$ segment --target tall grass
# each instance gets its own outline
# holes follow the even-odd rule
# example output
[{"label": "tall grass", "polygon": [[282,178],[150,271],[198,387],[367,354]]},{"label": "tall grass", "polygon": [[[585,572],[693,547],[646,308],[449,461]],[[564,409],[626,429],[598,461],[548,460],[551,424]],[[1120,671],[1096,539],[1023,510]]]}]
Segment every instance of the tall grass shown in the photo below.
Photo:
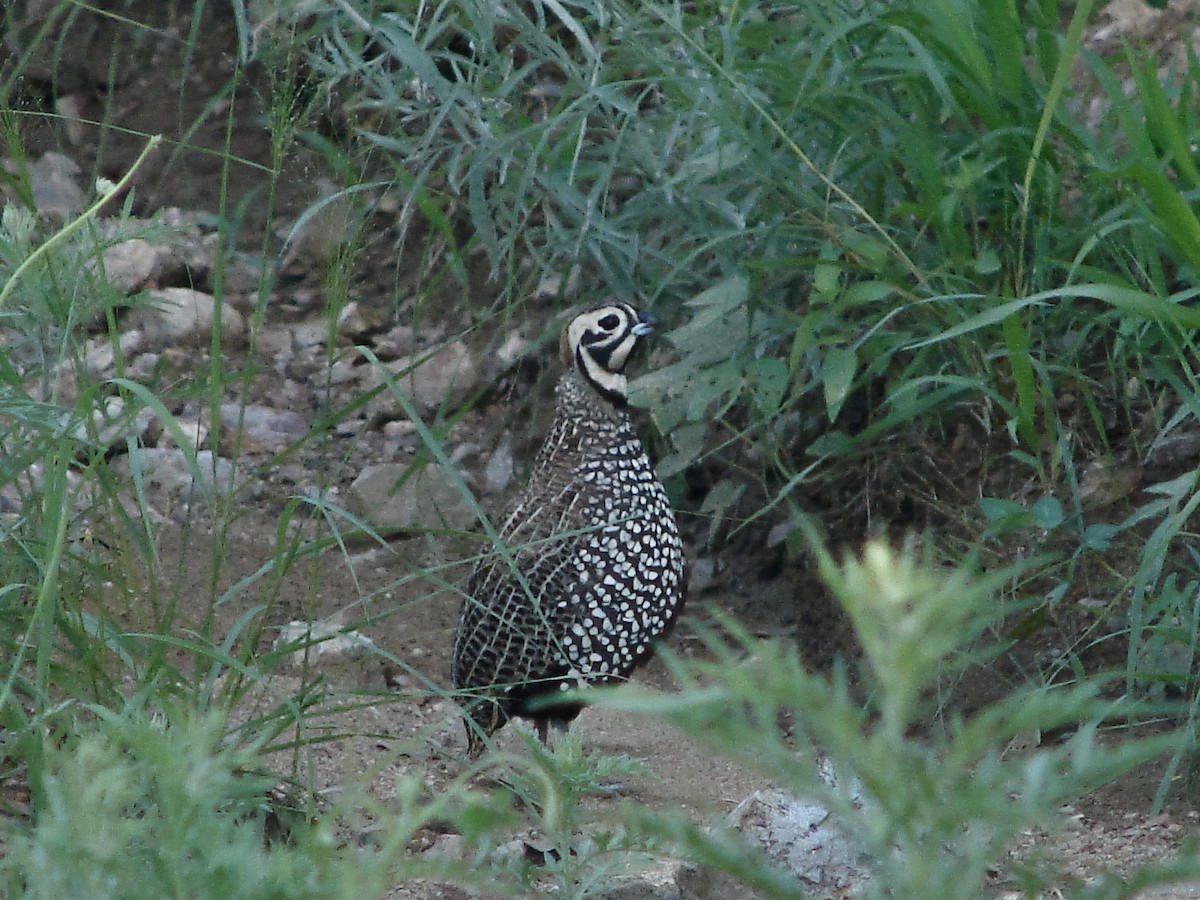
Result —
[{"label": "tall grass", "polygon": [[[794,556],[815,552],[826,583],[856,625],[872,694],[865,711],[841,681],[807,674],[791,650],[753,641],[735,626],[706,640],[704,662],[674,662],[682,696],[616,695],[608,702],[655,713],[757,763],[785,788],[819,792],[871,856],[880,891],[972,890],[1011,837],[1067,801],[1167,746],[1184,765],[1198,703],[1191,677],[1200,603],[1190,527],[1199,494],[1188,462],[1112,504],[1094,506],[1091,463],[1129,470],[1196,426],[1195,314],[1198,62],[1189,54],[1165,75],[1138,49],[1104,60],[1086,50],[1087,2],[1061,27],[1057,2],[733,4],[531,3],[339,3],[237,4],[238,66],[201,118],[228,115],[220,178],[218,299],[235,247],[254,247],[260,261],[249,335],[252,350],[272,310],[277,189],[288,158],[302,145],[322,158],[339,194],[366,224],[328,264],[324,293],[330,352],[374,224],[398,236],[396,285],[412,290],[417,317],[452,303],[459,322],[547,315],[548,308],[613,291],[653,306],[668,322],[672,358],[638,385],[665,439],[661,470],[704,551],[732,534],[750,547],[821,509],[813,499],[913,445],[945,445],[964,426],[983,460],[966,492],[980,501],[943,514],[943,552],[968,566],[1021,562],[1022,603],[997,607],[987,588],[873,545],[862,561],[835,565],[818,542],[787,541]],[[184,527],[184,553],[207,555],[213,574],[204,596],[182,600],[135,466],[132,486],[116,483],[105,462],[114,443],[133,451],[139,412],[183,436],[171,410],[187,399],[216,412],[230,394],[247,403],[249,379],[225,369],[222,326],[214,328],[205,369],[178,380],[95,379],[86,365],[88,333],[107,336],[123,372],[117,297],[96,264],[106,246],[140,229],[129,204],[96,229],[99,204],[56,230],[34,220],[22,132],[54,112],[5,114],[10,197],[0,224],[0,310],[8,338],[0,363],[0,484],[7,502],[0,553],[6,775],[30,785],[29,817],[9,830],[3,870],[13,893],[114,895],[335,896],[381,892],[406,877],[441,877],[517,894],[550,876],[564,892],[597,893],[628,860],[668,851],[727,869],[766,893],[795,893],[761,858],[687,822],[628,810],[581,848],[587,795],[625,762],[580,757],[576,746],[510,760],[509,787],[482,794],[458,777],[437,798],[404,781],[393,809],[374,809],[392,835],[374,851],[339,847],[339,817],[356,815],[359,791],[322,814],[310,803],[292,825],[292,845],[267,846],[266,754],[310,742],[305,722],[321,698],[306,673],[298,693],[239,728],[224,718],[294,647],[265,650],[291,572],[326,565],[362,524],[320,495],[291,499],[258,571],[227,587],[224,543],[242,501],[236,485]],[[969,722],[924,702],[934,678],[959,674],[984,633],[1008,634],[991,659],[1086,594],[1108,599],[1117,634],[1091,629],[1041,676],[1062,685],[1017,691]],[[1145,706],[1100,703],[1083,658],[1089,642],[1124,640],[1123,692],[1188,698],[1183,735],[1110,749],[1094,737],[1101,723],[1148,714]],[[549,872],[489,861],[516,800],[559,852]],[[63,1],[4,63],[3,105],[20,111],[23,74],[83,12]],[[258,192],[232,195],[236,117],[262,113],[271,141]],[[1002,757],[1002,738],[1070,721],[1080,727],[1072,741],[1019,760]],[[445,820],[466,836],[459,856],[414,861],[405,843],[423,828]],[[257,476],[303,451],[337,458],[325,431],[344,411],[326,379],[326,417]],[[168,9],[184,27],[183,80],[200,52],[207,4]],[[866,804],[813,778],[815,746],[866,788]],[[1087,77],[1108,114],[1093,123],[1068,87]],[[786,708],[795,718],[799,753],[768,725]],[[115,443],[98,413],[113,396],[123,400]],[[137,21],[108,12],[105,26],[148,41]],[[266,210],[262,235],[241,233],[249,205]],[[880,611],[898,584],[908,590],[899,618]],[[447,458],[436,430],[420,428],[429,457]],[[357,621],[378,615],[361,595],[345,601]],[[907,732],[943,715],[927,744]],[[200,121],[183,123],[175,160]],[[246,611],[230,623],[220,615],[235,599]],[[106,105],[105,134],[123,126]]]},{"label": "tall grass", "polygon": [[[578,3],[517,5],[468,3],[437,7],[333,7],[315,21],[314,70],[337,84],[360,141],[403,193],[404,215],[423,218],[445,249],[444,277],[462,278],[471,251],[483,252],[499,285],[495,306],[511,311],[554,273],[580,272],[581,293],[638,295],[679,322],[668,334],[678,359],[641,381],[642,397],[670,442],[661,470],[682,499],[685,469],[705,474],[698,512],[713,520],[769,526],[817,495],[907,442],[948,441],[955,428],[967,428],[983,462],[962,477],[1005,467],[1008,485],[1033,478],[1036,500],[1059,503],[1063,516],[1051,526],[1075,572],[1103,544],[1140,558],[1150,506],[1097,520],[1079,486],[1089,462],[1119,459],[1126,468],[1191,423],[1192,235],[1196,226],[1189,198],[1196,63],[1187,56],[1161,81],[1152,60],[1135,50],[1107,61],[1085,50],[1084,32],[1094,5],[1078,3],[1061,31],[1057,3],[822,4],[783,8]],[[984,522],[970,508],[931,521],[971,540]],[[1131,648],[1152,621],[1136,597],[1130,615]],[[1071,85],[1087,86],[1106,113],[1093,122]],[[1076,588],[1060,578],[1047,591],[1061,598]]]}]

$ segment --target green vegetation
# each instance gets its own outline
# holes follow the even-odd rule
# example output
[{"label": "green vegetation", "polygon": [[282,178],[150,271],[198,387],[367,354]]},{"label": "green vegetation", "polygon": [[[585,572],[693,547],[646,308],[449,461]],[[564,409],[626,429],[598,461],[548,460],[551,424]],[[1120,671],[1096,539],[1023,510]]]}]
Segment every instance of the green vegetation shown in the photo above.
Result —
[{"label": "green vegetation", "polygon": [[[234,1],[238,56],[207,105],[148,156],[170,166],[200,129],[227,120],[218,162],[216,298],[232,290],[234,264],[254,262],[246,341],[257,346],[290,238],[336,211],[347,237],[324,252],[325,396],[314,428],[252,474],[264,480],[301,456],[336,468],[335,423],[374,398],[338,399],[331,373],[349,357],[333,341],[367,259],[395,260],[388,277],[410,323],[448,318],[471,342],[612,291],[651,306],[667,324],[667,359],[636,385],[661,434],[661,471],[704,553],[779,546],[789,563],[812,559],[855,630],[863,655],[815,675],[792,647],[753,639],[735,621],[699,626],[704,654],[670,661],[683,693],[605,692],[599,702],[660,717],[832,809],[867,855],[874,896],[970,896],[1021,829],[1053,824],[1055,809],[1159,753],[1171,759],[1157,800],[1191,767],[1200,698],[1192,673],[1200,623],[1200,565],[1190,531],[1200,499],[1193,456],[1175,450],[1200,431],[1200,383],[1193,344],[1200,263],[1199,60],[1192,52],[1164,61],[1133,45],[1101,54],[1084,39],[1096,5],[1031,2],[690,3],[302,0],[267,5]],[[199,72],[212,4],[158,3],[159,21],[138,22],[139,3],[101,14],[64,0],[33,22],[9,5],[0,91],[5,206],[0,223],[0,649],[2,877],[12,896],[376,896],[409,879],[448,880],[517,896],[550,883],[569,896],[601,896],[614,875],[647,860],[677,857],[718,868],[769,896],[800,896],[797,886],[734,837],[675,816],[623,806],[596,825],[588,798],[637,769],[631,761],[583,755],[576,741],[480,764],[496,781],[483,790],[465,771],[433,795],[410,773],[387,806],[368,798],[370,771],[333,801],[317,802],[298,759],[329,736],[310,726],[329,696],[305,666],[293,694],[244,711],[289,654],[325,638],[272,647],[273,627],[316,606],[291,586],[376,534],[318,490],[281,504],[272,551],[232,587],[220,577],[230,533],[250,495],[188,441],[178,409],[206,408],[216,445],[237,461],[242,426],[222,422],[222,403],[247,403],[255,373],[226,367],[231,339],[218,314],[205,368],[132,373],[121,321],[147,298],[125,296],[105,273],[105,250],[136,236],[171,239],[175,224],[134,215],[141,197],[103,185],[62,223],[37,219],[29,141],[67,127],[65,49],[92,15],[112,39],[98,68],[112,76],[170,34],[181,44],[181,84]],[[195,481],[215,487],[176,523],[157,522],[139,466],[118,475],[112,456],[136,451],[145,420],[173,436]],[[1012,657],[1027,675],[966,717],[946,697],[974,669]],[[447,461],[444,434],[480,397],[421,416],[381,368],[377,395],[395,391],[429,460]],[[333,186],[324,199],[281,229],[280,178],[298,153]],[[212,582],[191,594],[162,545],[167,536],[211,560]],[[539,865],[498,851],[518,823],[532,823],[555,849]],[[232,123],[258,116],[269,135],[266,164],[238,156]],[[364,592],[345,599],[345,629],[362,628],[397,611]],[[1057,619],[1085,622],[1049,657],[1022,652]],[[448,825],[462,837],[452,854],[413,854],[409,843]],[[376,846],[345,846],[346,823],[368,815],[380,822]],[[1067,730],[1069,739],[1019,755],[1004,752],[1018,735]],[[445,571],[435,566],[398,575],[393,587],[445,588]],[[119,109],[103,103],[100,146],[128,138]],[[1175,867],[1138,873],[1138,886],[1200,872],[1187,855]],[[1016,876],[1030,895],[1054,883],[1052,861]],[[393,702],[440,696],[437,685],[390,657],[417,684]],[[1133,887],[1105,880],[1078,895],[1126,897]],[[95,353],[111,352],[116,377],[96,377]],[[832,786],[816,773],[822,751],[840,773]]]}]

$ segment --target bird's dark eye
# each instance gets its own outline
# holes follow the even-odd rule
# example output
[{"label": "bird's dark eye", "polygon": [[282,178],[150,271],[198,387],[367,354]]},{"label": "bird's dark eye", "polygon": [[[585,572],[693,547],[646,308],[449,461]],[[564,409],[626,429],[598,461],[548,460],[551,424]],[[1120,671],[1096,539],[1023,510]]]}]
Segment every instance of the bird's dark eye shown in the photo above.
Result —
[{"label": "bird's dark eye", "polygon": [[620,323],[619,317],[615,314],[609,314],[604,316],[599,320],[598,325],[602,328],[609,331],[616,329]]}]

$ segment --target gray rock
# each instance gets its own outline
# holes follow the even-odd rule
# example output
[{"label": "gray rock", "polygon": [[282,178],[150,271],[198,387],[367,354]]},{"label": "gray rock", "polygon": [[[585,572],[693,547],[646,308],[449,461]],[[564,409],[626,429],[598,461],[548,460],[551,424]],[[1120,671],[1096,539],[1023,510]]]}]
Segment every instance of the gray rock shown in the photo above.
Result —
[{"label": "gray rock", "polygon": [[[446,344],[438,350],[415,353],[386,364],[386,368],[393,374],[397,389],[403,392],[416,406],[429,410],[435,409],[444,403],[453,405],[461,402],[478,387],[480,378],[478,367],[471,353],[460,343]],[[388,391],[376,398],[377,404],[372,412],[385,418],[395,418],[399,411],[399,406]],[[382,380],[378,371],[373,371],[376,384]]]},{"label": "gray rock", "polygon": [[294,353],[319,348],[324,348],[329,338],[329,325],[322,319],[318,319],[290,326],[291,347]]},{"label": "gray rock", "polygon": [[340,622],[332,619],[309,622],[294,620],[280,627],[274,646],[275,651],[297,643],[309,645],[292,651],[284,658],[283,666],[295,670],[305,667],[325,669],[335,668],[361,660],[375,652],[375,644],[370,638],[357,631],[346,631]]},{"label": "gray rock", "polygon": [[307,433],[311,423],[304,417],[295,412],[256,405],[243,406],[238,403],[223,403],[219,411],[221,425],[227,429],[241,428],[242,449],[247,452],[278,453]]},{"label": "gray rock", "polygon": [[482,450],[481,445],[475,442],[467,441],[455,447],[449,456],[450,463],[457,468],[460,468],[464,462],[474,457],[479,455]]},{"label": "gray rock", "polygon": [[345,438],[363,434],[368,429],[368,423],[362,417],[357,416],[341,420],[334,426],[334,431],[337,436]]},{"label": "gray rock", "polygon": [[412,472],[401,484],[408,467],[399,463],[385,463],[366,466],[350,487],[348,501],[351,509],[371,524],[378,527],[415,528],[466,530],[476,523],[475,513],[437,464],[429,464]]},{"label": "gray rock", "polygon": [[690,595],[695,596],[711,588],[715,583],[718,570],[718,561],[712,557],[697,557],[689,567],[689,578],[686,591]]},{"label": "gray rock", "polygon": [[132,477],[135,470],[140,473],[143,483],[173,499],[195,502],[210,503],[219,496],[232,490],[235,477],[235,468],[229,460],[217,457],[210,451],[201,451],[196,454],[197,472],[193,473],[182,450],[170,448],[150,448],[136,447],[126,456],[120,457],[114,463],[114,468],[119,474]]},{"label": "gray rock", "polygon": [[145,383],[151,381],[162,355],[156,353],[146,352],[137,354],[131,358],[126,369],[126,375],[134,381]]},{"label": "gray rock", "polygon": [[357,356],[338,357],[329,368],[329,380],[331,385],[343,385],[352,383],[360,379],[366,370],[362,364],[362,359]]},{"label": "gray rock", "polygon": [[339,313],[337,323],[338,334],[353,341],[360,339],[371,330],[371,326],[363,312],[358,301],[351,301]]},{"label": "gray rock", "polygon": [[[84,112],[87,105],[86,97],[82,93],[59,95],[55,102],[55,109],[59,122],[63,125],[68,142],[74,145],[79,145],[85,140],[87,132],[87,125]],[[40,6],[49,8],[53,4],[48,2],[26,4],[28,9]]]},{"label": "gray rock", "polygon": [[382,360],[394,360],[403,355],[411,354],[415,348],[416,338],[415,330],[410,325],[397,325],[384,334],[375,339],[373,343],[373,348],[378,358]]},{"label": "gray rock", "polygon": [[[98,377],[109,377],[115,372],[116,355],[112,341],[106,336],[89,339],[86,346],[85,364],[89,374]],[[117,343],[126,360],[140,350],[144,341],[144,335],[137,329],[122,333]]]},{"label": "gray rock", "polygon": [[292,227],[286,236],[287,249],[279,270],[292,274],[301,274],[311,269],[325,267],[347,250],[348,242],[353,241],[358,228],[360,215],[355,206],[353,195],[323,178],[315,180],[316,201]]},{"label": "gray rock", "polygon": [[145,288],[147,284],[153,280],[160,266],[159,257],[166,250],[140,238],[132,238],[105,248],[102,255],[102,271],[107,281],[116,289],[127,294],[132,294]]},{"label": "gray rock", "polygon": [[526,353],[529,343],[519,330],[515,329],[509,332],[501,346],[496,351],[497,358],[502,368],[507,368],[511,366]]},{"label": "gray rock", "polygon": [[[149,346],[162,349],[182,344],[198,345],[206,342],[211,334],[216,306],[216,299],[208,294],[186,288],[161,288],[139,295],[145,302],[137,305],[131,314],[132,324],[142,329]],[[221,303],[222,337],[239,344],[245,332],[245,318],[228,303]]]},{"label": "gray rock", "polygon": [[502,493],[512,481],[515,469],[511,434],[505,433],[499,445],[490,456],[485,467],[484,473],[485,481],[489,490],[495,493]]},{"label": "gray rock", "polygon": [[127,411],[125,402],[120,396],[99,398],[97,408],[93,409],[90,423],[79,423],[74,430],[74,437],[81,442],[93,442],[102,447],[108,447],[140,437],[146,433],[153,418],[153,413],[148,408],[140,408],[133,412]]},{"label": "gray rock", "polygon": [[[185,282],[196,288],[209,283],[218,247],[218,235],[202,227],[197,214],[170,208],[161,211],[150,219],[123,218],[96,220],[95,230],[106,245],[102,257],[102,270],[109,283],[128,295],[159,284],[178,284]],[[226,276],[225,282],[228,286],[232,281]]]},{"label": "gray rock", "polygon": [[268,356],[274,356],[278,354],[292,354],[294,343],[292,332],[292,326],[279,324],[275,325],[268,324],[260,328],[256,335],[256,348],[259,353]]},{"label": "gray rock", "polygon": [[73,160],[59,153],[47,152],[29,167],[29,173],[34,203],[40,217],[51,222],[64,222],[82,212],[86,201],[85,194],[76,181],[81,169]]},{"label": "gray rock", "polygon": [[[179,428],[183,438],[193,450],[199,449],[208,443],[209,429],[199,418],[187,418],[179,417],[178,422]],[[172,430],[164,428],[156,446],[167,448],[180,446],[175,434]]]},{"label": "gray rock", "polygon": [[[5,480],[0,486],[0,516],[9,517],[19,513],[26,508],[26,504],[36,497],[44,489],[46,476],[45,467],[41,461],[35,461],[22,471]],[[78,512],[89,507],[95,500],[95,492],[75,470],[69,470],[65,473],[67,496],[70,500],[72,510]]]},{"label": "gray rock", "polygon": [[[209,277],[214,267],[220,244],[220,236],[208,226],[202,224],[205,213],[168,206],[155,214],[150,223],[170,230],[170,238],[162,246],[168,253],[160,254],[159,259],[162,269],[154,274],[157,279],[185,273],[191,278],[191,284],[198,287],[210,283]],[[224,282],[231,291],[244,290],[252,291],[257,283],[257,273],[261,265],[256,266],[245,256],[237,253],[227,256]]]}]

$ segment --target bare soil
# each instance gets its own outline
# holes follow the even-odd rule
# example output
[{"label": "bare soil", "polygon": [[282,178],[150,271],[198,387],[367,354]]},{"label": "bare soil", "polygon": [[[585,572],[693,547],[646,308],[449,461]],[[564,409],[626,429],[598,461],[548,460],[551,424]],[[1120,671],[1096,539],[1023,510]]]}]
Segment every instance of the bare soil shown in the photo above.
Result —
[{"label": "bare soil", "polygon": [[[245,248],[258,247],[268,226],[282,233],[316,197],[314,182],[324,171],[320,160],[301,150],[288,155],[272,222],[264,218],[265,203],[242,201],[264,187],[262,165],[270,164],[270,148],[259,117],[262,107],[251,89],[213,105],[236,70],[236,33],[218,4],[209,4],[201,52],[184,62],[190,5],[148,1],[120,6],[122,15],[149,24],[120,56],[128,63],[115,73],[107,66],[113,41],[129,40],[119,22],[82,14],[61,40],[61,57],[21,85],[27,110],[53,112],[58,98],[70,97],[78,118],[120,127],[66,126],[52,116],[22,120],[29,152],[62,151],[89,173],[119,178],[143,146],[142,133],[163,133],[188,143],[158,154],[136,178],[135,211],[147,213],[170,206],[216,214],[221,208],[242,210],[238,241]],[[403,582],[406,573],[467,555],[469,546],[416,539],[330,550],[317,564],[297,564],[281,582],[271,624],[339,615],[346,622],[374,620],[361,629],[402,665],[390,685],[375,657],[329,673],[335,691],[368,703],[330,718],[309,720],[310,735],[325,726],[348,737],[308,746],[296,759],[280,758],[280,767],[320,790],[333,790],[373,772],[371,792],[386,803],[399,776],[419,772],[433,788],[462,769],[465,742],[454,707],[443,701],[410,699],[427,683],[445,685],[458,599],[424,581]],[[221,595],[276,555],[276,526],[288,496],[318,482],[342,492],[364,465],[412,453],[366,428],[343,436],[246,489],[225,539],[215,575],[207,526],[199,520],[161,525],[165,570],[178,598]],[[1012,852],[1050,854],[1072,875],[1083,880],[1105,870],[1124,875],[1142,861],[1170,859],[1200,823],[1191,795],[1175,799],[1167,813],[1151,817],[1148,811],[1163,774],[1159,764],[1146,767],[1065,809],[1061,835],[1029,834]],[[662,723],[635,716],[588,709],[579,722],[589,751],[642,758],[653,776],[627,785],[621,795],[651,806],[694,811],[698,822],[728,811],[752,791],[768,786],[763,778],[698,749]],[[700,596],[688,598],[695,613],[708,605],[732,612],[764,639],[799,640],[812,658],[830,657],[848,647],[844,629],[804,566],[781,558],[779,552],[734,545],[720,552],[723,574]],[[507,429],[515,432],[518,459],[527,463],[540,431],[538,405],[547,395],[548,377],[510,379],[465,419],[451,438],[491,450]],[[271,359],[231,355],[222,363],[229,372],[259,366],[246,398],[253,403],[288,406],[315,418],[327,402],[321,384],[274,370]],[[352,291],[385,324],[404,320],[396,273],[382,239],[369,251],[380,258],[361,267]],[[281,283],[270,313],[276,322],[320,318],[320,267],[305,271],[301,260],[298,276]],[[301,675],[284,673],[268,681],[250,699],[265,704],[295,693]],[[220,612],[226,627],[261,599],[262,581],[254,588],[232,593]],[[1122,3],[1111,25],[1133,34],[1147,14],[1145,6]],[[981,684],[964,686],[964,698],[989,696],[997,690],[997,672],[980,669]],[[956,459],[931,458],[924,471],[956,472],[961,446],[947,443],[940,450]],[[656,661],[639,673],[637,680],[667,689],[671,679]],[[686,655],[696,647],[686,625],[670,638],[673,649]],[[1200,885],[1146,893],[1148,897],[1200,897]],[[445,309],[447,333],[462,326],[455,310]],[[264,98],[271,86],[260,72],[250,80]],[[228,149],[242,161],[223,172],[220,158]],[[501,744],[522,753],[517,737],[505,730]],[[863,484],[885,479],[876,472],[863,472]],[[505,498],[491,496],[485,503],[496,511]],[[266,244],[283,255],[278,233]],[[1167,26],[1151,19],[1156,40]],[[1007,892],[1002,872],[993,891]],[[466,571],[442,573],[451,583]],[[1173,23],[1184,21],[1172,3]]]}]

